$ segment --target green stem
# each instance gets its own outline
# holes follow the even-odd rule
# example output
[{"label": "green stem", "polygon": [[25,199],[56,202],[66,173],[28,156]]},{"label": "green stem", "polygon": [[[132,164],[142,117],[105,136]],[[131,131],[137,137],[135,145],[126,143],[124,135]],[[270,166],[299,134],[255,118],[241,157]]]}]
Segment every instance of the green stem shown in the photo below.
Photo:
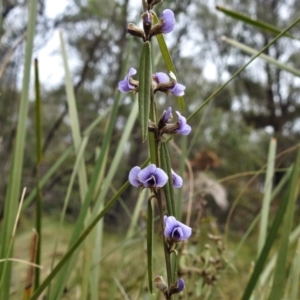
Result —
[{"label": "green stem", "polygon": [[[171,262],[169,249],[165,236],[163,235],[164,252],[165,256],[166,268],[167,273],[167,277],[168,287],[170,287],[172,283],[171,266]],[[159,211],[160,223],[162,232],[164,232],[164,218],[162,206],[161,190],[157,190],[159,191],[155,192],[155,196],[157,200]]]}]

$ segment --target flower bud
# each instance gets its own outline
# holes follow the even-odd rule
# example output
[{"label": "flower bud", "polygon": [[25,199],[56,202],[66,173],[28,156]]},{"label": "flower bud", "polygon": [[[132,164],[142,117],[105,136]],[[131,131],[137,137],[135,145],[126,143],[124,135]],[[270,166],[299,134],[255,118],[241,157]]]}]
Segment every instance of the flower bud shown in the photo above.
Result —
[{"label": "flower bud", "polygon": [[146,38],[147,41],[148,39],[148,38],[150,31],[152,27],[152,17],[150,12],[149,11],[145,11],[147,12],[143,13],[142,17],[143,21],[143,25],[144,31]]},{"label": "flower bud", "polygon": [[127,32],[132,35],[138,37],[143,38],[141,39],[145,40],[145,35],[143,30],[135,25],[136,24],[130,23],[129,23],[127,28]]},{"label": "flower bud", "polygon": [[179,278],[177,282],[170,287],[169,291],[169,295],[170,295],[181,292],[184,288],[185,287],[184,280],[181,278]]},{"label": "flower bud", "polygon": [[162,276],[159,276],[155,277],[154,281],[156,288],[160,290],[164,295],[167,295],[168,293],[168,287]]}]

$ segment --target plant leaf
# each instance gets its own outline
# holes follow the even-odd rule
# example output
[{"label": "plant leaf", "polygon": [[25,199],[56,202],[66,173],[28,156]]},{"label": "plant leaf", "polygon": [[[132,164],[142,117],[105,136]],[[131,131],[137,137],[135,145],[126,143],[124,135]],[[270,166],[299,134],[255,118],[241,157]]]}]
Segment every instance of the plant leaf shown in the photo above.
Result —
[{"label": "plant leaf", "polygon": [[[282,32],[282,30],[272,25],[262,21],[253,19],[247,15],[241,13],[236,11],[231,10],[222,6],[216,6],[216,9],[233,18],[263,30],[266,31],[270,32],[276,35]],[[287,33],[284,34],[284,36],[295,39],[299,39],[292,35],[287,32]]]},{"label": "plant leaf", "polygon": [[139,121],[140,119],[142,138],[144,142],[147,137],[148,131],[148,125],[150,109],[151,95],[152,70],[151,53],[151,47],[148,41],[144,43],[140,58],[139,69],[139,88],[138,92],[139,114]]}]

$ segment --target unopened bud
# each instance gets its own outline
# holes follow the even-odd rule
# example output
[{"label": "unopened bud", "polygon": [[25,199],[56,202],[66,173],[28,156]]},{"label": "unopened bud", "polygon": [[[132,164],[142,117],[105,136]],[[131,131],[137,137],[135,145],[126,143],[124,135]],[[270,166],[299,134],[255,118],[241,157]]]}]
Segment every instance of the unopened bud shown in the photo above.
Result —
[{"label": "unopened bud", "polygon": [[168,292],[168,287],[162,276],[159,276],[155,277],[154,281],[156,288],[160,290],[160,291],[166,295]]},{"label": "unopened bud", "polygon": [[181,292],[184,288],[185,287],[184,280],[181,278],[179,278],[177,282],[170,287],[169,293],[170,295]]},{"label": "unopened bud", "polygon": [[128,33],[134,36],[136,36],[142,38],[144,41],[145,39],[145,35],[143,30],[135,25],[136,24],[130,23],[129,22],[127,29]]}]

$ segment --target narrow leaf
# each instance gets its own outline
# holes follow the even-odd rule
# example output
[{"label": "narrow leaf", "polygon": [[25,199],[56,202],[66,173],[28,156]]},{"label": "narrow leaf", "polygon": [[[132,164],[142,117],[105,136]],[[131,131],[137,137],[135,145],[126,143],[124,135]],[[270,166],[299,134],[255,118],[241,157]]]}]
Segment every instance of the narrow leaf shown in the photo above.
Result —
[{"label": "narrow leaf", "polygon": [[187,121],[188,121],[195,116],[198,112],[202,110],[202,108],[206,105],[224,88],[249,65],[261,54],[268,48],[272,45],[282,36],[289,30],[293,27],[300,21],[300,17],[299,17],[294,21],[285,29],[270,42],[260,50],[257,54],[250,58],[250,60],[243,66],[237,71],[221,86],[214,91],[199,107],[195,108],[193,112],[187,119]]},{"label": "narrow leaf", "polygon": [[[222,6],[216,6],[216,9],[233,18],[263,30],[266,31],[270,32],[277,35],[277,34],[281,33],[282,30],[274,26],[262,21],[253,19],[247,15],[241,13],[236,11],[231,10]],[[287,32],[287,33],[283,34],[286,36],[295,39],[299,39],[292,35]]]},{"label": "narrow leaf", "polygon": [[149,290],[152,295],[153,289],[153,281],[152,277],[153,271],[153,265],[152,261],[153,251],[153,209],[151,199],[148,200],[147,220],[147,260],[148,280]]},{"label": "narrow leaf", "polygon": [[[41,107],[42,103],[40,94],[39,71],[37,58],[34,62],[35,78],[35,92],[36,96],[35,115],[35,120],[36,142],[36,188],[37,192],[36,199],[36,229],[38,238],[37,241],[37,245],[35,259],[35,263],[40,266],[41,263],[41,241],[42,233],[41,235],[42,205],[42,198],[40,186],[40,173],[39,171],[42,158],[42,114]],[[35,289],[39,285],[40,279],[40,270],[38,267],[35,271]]]},{"label": "narrow leaf", "polygon": [[[256,262],[255,267],[246,288],[243,295],[242,300],[246,300],[250,299],[253,290],[262,272],[265,263],[271,248],[277,236],[277,233],[282,221],[287,208],[288,204],[287,198],[289,197],[288,193],[292,190],[293,182],[295,180],[291,180],[289,188],[285,198],[281,201],[274,220],[261,253]],[[293,169],[293,173],[292,178],[295,176],[296,169],[294,165]]]},{"label": "narrow leaf", "polygon": [[275,59],[270,56],[266,55],[267,54],[261,53],[259,54],[259,51],[247,46],[232,39],[226,37],[222,37],[222,41],[223,40],[227,43],[236,47],[249,54],[257,56],[256,55],[260,54],[258,56],[267,62],[272,64],[276,66],[278,68],[288,72],[298,77],[300,77],[300,71],[283,63],[282,63]]},{"label": "narrow leaf", "polygon": [[[65,85],[67,97],[69,115],[71,120],[71,127],[72,135],[75,151],[77,153],[79,149],[81,141],[81,137],[77,107],[76,103],[75,94],[72,81],[67,58],[67,54],[63,37],[62,32],[60,32],[60,42],[63,61],[65,74]],[[81,199],[83,203],[88,187],[86,169],[84,160],[82,160],[78,174]]]},{"label": "narrow leaf", "polygon": [[141,126],[142,138],[144,142],[147,137],[148,131],[148,125],[150,109],[151,95],[152,91],[151,90],[152,72],[151,53],[151,48],[150,43],[148,41],[144,43],[142,51],[140,58],[139,69],[139,88],[138,92],[139,114],[139,118]]},{"label": "narrow leaf", "polygon": [[275,159],[276,151],[276,141],[273,137],[270,141],[268,159],[267,169],[265,183],[265,188],[262,206],[261,213],[260,224],[259,229],[260,229],[259,233],[258,246],[258,256],[261,251],[265,242],[267,234],[268,222],[271,200],[272,184],[274,172]]},{"label": "narrow leaf", "polygon": [[[26,40],[25,61],[23,75],[20,104],[18,116],[18,120],[16,132],[16,136],[10,169],[9,181],[5,198],[4,214],[3,216],[0,241],[0,258],[7,258],[10,254],[10,242],[13,230],[14,222],[18,209],[18,201],[20,197],[21,183],[24,152],[26,137],[27,120],[29,101],[30,71],[31,71],[33,46],[35,32],[37,9],[37,0],[33,0],[27,1],[29,9],[27,29]],[[3,287],[0,291],[0,299],[9,299],[11,272],[11,262],[7,263],[7,268],[0,268],[0,280],[3,280]]]},{"label": "narrow leaf", "polygon": [[[51,281],[63,267],[67,262],[73,254],[80,246],[89,234],[97,224],[104,216],[107,212],[115,203],[119,198],[126,190],[129,186],[129,180],[123,184],[123,185],[113,197],[107,202],[105,206],[101,211],[85,230],[81,233],[79,237],[69,249],[58,264],[55,267],[43,282],[34,293],[31,300],[36,300],[44,290],[50,283]],[[150,159],[147,159],[141,166],[141,168],[145,167],[149,163]]]},{"label": "narrow leaf", "polygon": [[164,191],[166,199],[167,209],[169,217],[170,216],[174,216],[175,210],[174,192],[173,187],[173,181],[172,176],[170,159],[167,144],[163,141],[160,146],[160,154],[161,168],[165,171],[169,178],[167,183],[164,187]]},{"label": "narrow leaf", "polygon": [[298,239],[298,242],[296,251],[294,259],[292,264],[291,281],[291,289],[290,300],[296,300],[298,299],[298,295],[300,278],[300,239]]},{"label": "narrow leaf", "polygon": [[300,148],[295,162],[293,173],[288,191],[288,198],[284,201],[288,202],[288,204],[286,213],[283,224],[283,228],[281,236],[280,246],[278,254],[277,262],[274,273],[273,284],[271,292],[268,300],[281,300],[283,295],[284,289],[286,269],[286,265],[287,261],[289,244],[289,238],[292,228],[295,210],[295,204],[299,190],[298,183],[299,179],[300,161]]}]

